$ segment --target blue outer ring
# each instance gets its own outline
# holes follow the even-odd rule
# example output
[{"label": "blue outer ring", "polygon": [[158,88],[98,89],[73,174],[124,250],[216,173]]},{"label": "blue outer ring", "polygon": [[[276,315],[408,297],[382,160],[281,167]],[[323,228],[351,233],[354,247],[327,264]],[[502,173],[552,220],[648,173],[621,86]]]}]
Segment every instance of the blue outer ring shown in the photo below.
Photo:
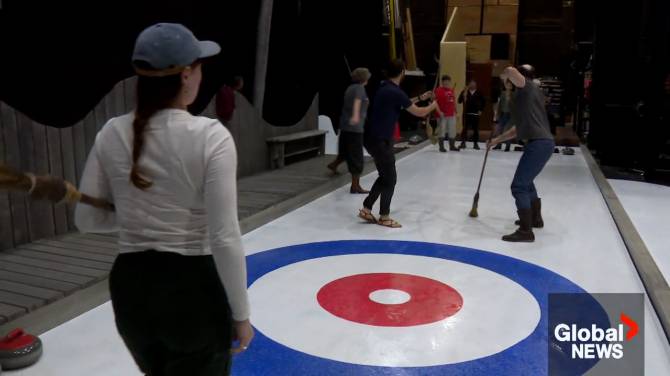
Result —
[{"label": "blue outer ring", "polygon": [[[587,293],[583,289],[569,280],[545,268],[510,257],[490,252],[449,245],[419,242],[366,240],[362,241],[342,241],[311,243],[291,246],[261,252],[247,257],[249,286],[264,275],[279,268],[309,259],[350,254],[400,254],[433,257],[460,262],[484,268],[513,280],[529,291],[537,301],[541,310],[541,318],[536,328],[529,336],[502,352],[471,361],[437,366],[419,367],[389,367],[358,365],[313,356],[289,348],[270,339],[258,330],[250,349],[233,359],[233,375],[349,375],[353,376],[388,375],[546,375],[548,366],[547,334],[548,316],[548,293]],[[592,297],[594,304],[598,304]]]}]

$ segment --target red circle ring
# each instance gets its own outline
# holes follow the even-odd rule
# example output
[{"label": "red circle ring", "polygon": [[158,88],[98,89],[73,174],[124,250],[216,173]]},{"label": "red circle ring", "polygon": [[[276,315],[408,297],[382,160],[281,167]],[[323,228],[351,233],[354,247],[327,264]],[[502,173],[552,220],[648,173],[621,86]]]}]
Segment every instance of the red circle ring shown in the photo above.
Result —
[{"label": "red circle ring", "polygon": [[[317,299],[322,308],[336,316],[349,321],[367,325],[389,327],[406,327],[433,323],[454,315],[462,308],[463,298],[455,289],[441,282],[428,278],[414,275],[394,273],[371,273],[349,276],[333,281],[322,287],[317,294]],[[410,301],[400,304],[383,304],[372,301],[369,296],[373,291],[391,289],[404,291],[411,296]]]}]

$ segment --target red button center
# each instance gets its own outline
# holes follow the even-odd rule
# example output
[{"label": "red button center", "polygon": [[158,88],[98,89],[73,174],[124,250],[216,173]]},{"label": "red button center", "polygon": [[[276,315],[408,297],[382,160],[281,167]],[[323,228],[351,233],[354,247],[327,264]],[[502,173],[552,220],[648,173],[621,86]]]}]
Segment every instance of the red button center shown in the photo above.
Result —
[{"label": "red button center", "polygon": [[[404,327],[428,324],[440,321],[457,313],[463,305],[463,300],[460,294],[453,288],[441,282],[428,278],[414,275],[394,273],[372,273],[349,276],[333,281],[323,286],[317,294],[317,299],[322,308],[334,315],[346,320],[367,325],[391,327]],[[409,295],[411,299],[401,304],[384,304],[372,301],[369,295],[380,290],[398,290]]]}]

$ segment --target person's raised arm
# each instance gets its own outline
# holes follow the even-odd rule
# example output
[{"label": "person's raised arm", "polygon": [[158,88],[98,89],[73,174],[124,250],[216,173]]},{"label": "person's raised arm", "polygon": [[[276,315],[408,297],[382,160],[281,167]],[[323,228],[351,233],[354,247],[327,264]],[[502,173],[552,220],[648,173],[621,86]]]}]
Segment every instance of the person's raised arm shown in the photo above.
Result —
[{"label": "person's raised arm", "polygon": [[511,66],[506,68],[503,72],[500,77],[503,82],[507,79],[511,81],[513,85],[519,88],[525,87],[526,83],[526,78],[514,67]]},{"label": "person's raised arm", "polygon": [[418,102],[427,100],[433,98],[433,93],[429,91],[427,91],[416,97],[411,98],[410,100],[412,103],[416,103]]},{"label": "person's raised arm", "polygon": [[425,117],[434,111],[437,107],[437,102],[435,101],[428,106],[422,107],[417,106],[416,104],[412,104],[411,106],[407,108],[407,111],[411,114],[417,117]]}]

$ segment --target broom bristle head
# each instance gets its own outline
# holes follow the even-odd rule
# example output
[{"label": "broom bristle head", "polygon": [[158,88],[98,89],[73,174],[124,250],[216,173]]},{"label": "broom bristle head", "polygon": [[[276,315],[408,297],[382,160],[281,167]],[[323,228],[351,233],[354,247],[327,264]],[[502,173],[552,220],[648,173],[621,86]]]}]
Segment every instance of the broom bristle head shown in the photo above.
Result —
[{"label": "broom bristle head", "polygon": [[469,214],[469,216],[473,218],[477,218],[478,216],[478,210],[477,212],[478,206],[479,196],[479,192],[477,192],[474,197],[473,202],[472,208]]}]

